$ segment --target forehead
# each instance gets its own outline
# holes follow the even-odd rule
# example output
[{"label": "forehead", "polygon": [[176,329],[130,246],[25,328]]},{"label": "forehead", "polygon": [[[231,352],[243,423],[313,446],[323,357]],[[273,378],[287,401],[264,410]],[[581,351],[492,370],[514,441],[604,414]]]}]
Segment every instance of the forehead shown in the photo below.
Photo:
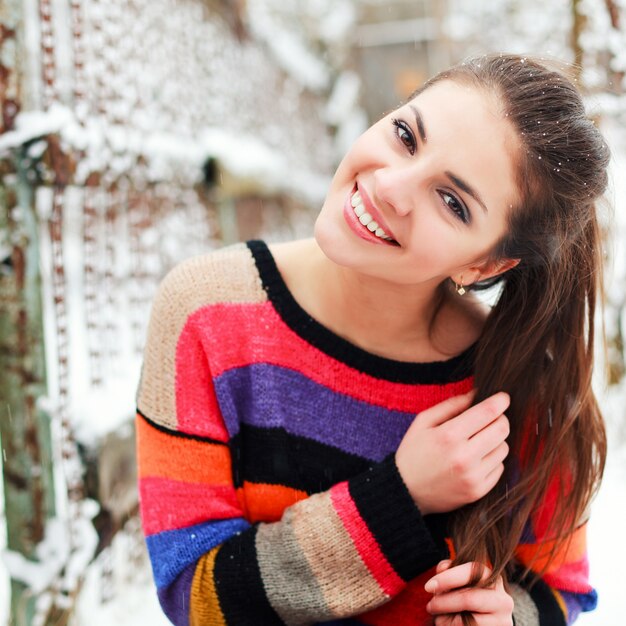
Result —
[{"label": "forehead", "polygon": [[471,183],[483,197],[489,209],[505,210],[518,203],[517,166],[520,143],[515,130],[504,114],[498,96],[481,88],[450,80],[444,80],[427,88],[403,107],[412,118],[412,106],[418,110],[423,120],[429,150],[445,165],[446,169]]}]

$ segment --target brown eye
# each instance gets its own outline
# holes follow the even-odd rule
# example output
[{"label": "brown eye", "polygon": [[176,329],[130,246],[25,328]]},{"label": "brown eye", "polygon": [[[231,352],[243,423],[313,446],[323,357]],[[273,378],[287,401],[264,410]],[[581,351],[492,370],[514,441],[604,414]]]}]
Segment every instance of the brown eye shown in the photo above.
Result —
[{"label": "brown eye", "polygon": [[417,147],[415,137],[408,124],[402,120],[394,119],[391,120],[395,128],[395,134],[402,143],[409,151],[412,156],[415,152]]},{"label": "brown eye", "polygon": [[444,191],[440,191],[440,195],[444,203],[455,216],[459,219],[465,223],[469,223],[468,211],[464,204],[454,195]]}]

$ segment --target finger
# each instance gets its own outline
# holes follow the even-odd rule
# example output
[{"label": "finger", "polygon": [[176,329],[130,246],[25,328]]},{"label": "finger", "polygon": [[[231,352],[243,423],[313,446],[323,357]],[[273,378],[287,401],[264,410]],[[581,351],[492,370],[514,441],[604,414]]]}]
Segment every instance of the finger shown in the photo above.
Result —
[{"label": "finger", "polygon": [[508,418],[504,415],[500,415],[484,428],[470,438],[469,443],[468,453],[477,458],[482,458],[498,447],[510,434],[510,427]]},{"label": "finger", "polygon": [[461,395],[451,397],[439,403],[420,413],[419,415],[424,424],[429,427],[434,427],[444,423],[449,420],[456,417],[470,407],[473,401],[476,392],[473,388],[471,391]]},{"label": "finger", "polygon": [[493,489],[500,479],[504,471],[504,467],[503,463],[501,463],[498,465],[485,476],[484,483],[485,493],[487,493]]},{"label": "finger", "polygon": [[[501,615],[477,614],[473,614],[474,619],[479,626],[500,626],[512,624],[512,618],[508,617],[504,620]],[[434,626],[465,626],[461,614],[453,614],[451,615],[441,615],[433,616],[433,620]]]},{"label": "finger", "polygon": [[495,469],[501,466],[508,455],[509,451],[509,447],[507,442],[503,441],[498,446],[483,457],[481,461],[481,468],[487,475]]},{"label": "finger", "polygon": [[442,560],[437,564],[436,568],[436,572],[439,573],[444,571],[450,568],[452,561],[450,560]]},{"label": "finger", "polygon": [[427,610],[433,615],[459,613],[463,611],[467,611],[480,614],[501,613],[508,609],[508,603],[502,594],[492,589],[474,588],[466,588],[450,592],[433,596],[427,606]]},{"label": "finger", "polygon": [[472,562],[468,562],[448,569],[440,573],[438,573],[426,582],[424,589],[430,593],[446,593],[452,590],[464,587],[470,583],[473,577],[474,567],[480,568],[481,572],[480,580],[486,579],[492,571],[484,565]]},{"label": "finger", "polygon": [[510,404],[510,398],[508,394],[504,392],[498,392],[472,407],[468,409],[454,419],[449,421],[449,425],[459,430],[459,435],[469,439],[503,414]]}]

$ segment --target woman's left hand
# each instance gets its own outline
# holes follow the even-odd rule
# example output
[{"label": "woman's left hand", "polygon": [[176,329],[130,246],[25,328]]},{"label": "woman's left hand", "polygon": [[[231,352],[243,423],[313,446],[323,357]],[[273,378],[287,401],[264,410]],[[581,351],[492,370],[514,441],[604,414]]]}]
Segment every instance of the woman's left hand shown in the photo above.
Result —
[{"label": "woman's left hand", "polygon": [[[512,615],[514,603],[512,598],[506,591],[501,577],[490,587],[470,587],[473,568],[473,563],[467,563],[451,568],[451,561],[441,561],[437,567],[437,574],[425,584],[426,591],[435,594],[426,608],[434,617],[434,625],[439,626],[462,626],[463,622],[460,613],[466,611],[471,612],[479,626],[510,626],[514,624]],[[482,579],[487,578],[491,572],[486,566],[477,565],[483,569]]]}]

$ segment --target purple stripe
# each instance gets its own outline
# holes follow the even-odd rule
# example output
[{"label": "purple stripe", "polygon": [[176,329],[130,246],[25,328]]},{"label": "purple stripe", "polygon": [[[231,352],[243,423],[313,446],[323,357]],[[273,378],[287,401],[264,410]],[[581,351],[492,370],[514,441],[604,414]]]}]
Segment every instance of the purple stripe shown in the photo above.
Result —
[{"label": "purple stripe", "polygon": [[238,433],[240,423],[268,428],[283,428],[289,433],[308,438],[375,461],[380,461],[396,449],[415,415],[411,413],[390,410],[361,401],[332,390],[311,380],[302,374],[290,369],[268,364],[255,364],[228,370],[215,379],[215,389],[222,413],[231,437]]},{"label": "purple stripe", "polygon": [[176,626],[189,626],[190,595],[195,569],[195,563],[183,570],[173,583],[167,587],[158,590],[158,597],[163,611],[170,620]]}]

